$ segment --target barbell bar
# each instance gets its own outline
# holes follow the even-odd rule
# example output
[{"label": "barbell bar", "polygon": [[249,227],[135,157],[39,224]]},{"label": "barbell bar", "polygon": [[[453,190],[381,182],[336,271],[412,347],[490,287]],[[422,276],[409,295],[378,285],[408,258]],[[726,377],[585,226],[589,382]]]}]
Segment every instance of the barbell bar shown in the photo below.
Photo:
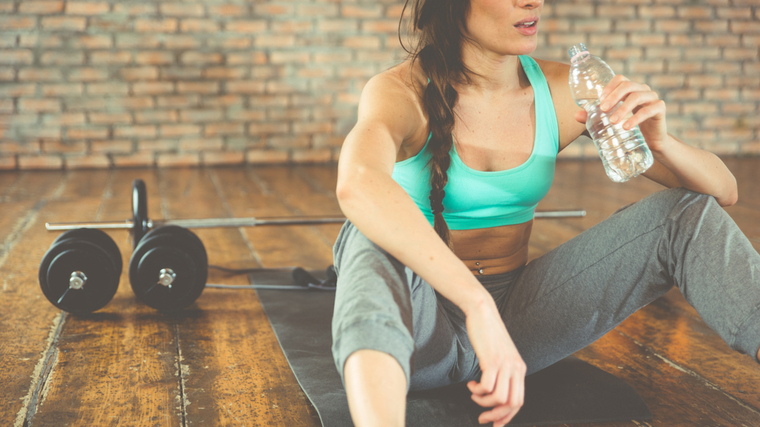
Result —
[{"label": "barbell bar", "polygon": [[[106,229],[125,229],[132,230],[135,247],[148,230],[162,226],[171,225],[187,228],[207,228],[228,227],[233,228],[278,225],[314,225],[342,223],[346,221],[346,217],[318,217],[314,216],[258,218],[254,217],[240,218],[177,219],[151,220],[147,217],[147,196],[144,181],[137,179],[133,181],[132,204],[133,218],[122,221],[90,222],[74,222],[46,223],[46,229],[50,231],[63,231],[83,228]],[[537,211],[533,214],[536,219],[546,218],[557,219],[582,217],[586,215],[584,210]]]}]

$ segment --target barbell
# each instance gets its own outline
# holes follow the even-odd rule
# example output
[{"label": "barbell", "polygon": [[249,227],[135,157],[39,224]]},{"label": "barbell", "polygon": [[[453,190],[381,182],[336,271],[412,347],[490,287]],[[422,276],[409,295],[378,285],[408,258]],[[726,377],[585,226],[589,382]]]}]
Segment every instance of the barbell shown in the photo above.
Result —
[{"label": "barbell", "polygon": [[[67,312],[84,315],[104,307],[116,293],[122,269],[122,261],[119,247],[102,229],[128,229],[133,235],[133,251],[129,265],[130,284],[138,299],[151,307],[164,311],[179,310],[192,304],[201,294],[205,287],[208,274],[208,257],[203,243],[189,228],[244,227],[283,225],[313,225],[343,223],[347,218],[340,217],[221,218],[152,220],[147,217],[147,195],[145,183],[138,178],[133,181],[132,198],[132,219],[113,222],[87,222],[45,223],[48,231],[66,231],[56,239],[43,257],[38,276],[43,293],[51,303]],[[534,218],[569,218],[585,216],[584,210],[567,210],[563,211],[537,211]],[[294,274],[294,280],[304,287],[303,280]]]}]

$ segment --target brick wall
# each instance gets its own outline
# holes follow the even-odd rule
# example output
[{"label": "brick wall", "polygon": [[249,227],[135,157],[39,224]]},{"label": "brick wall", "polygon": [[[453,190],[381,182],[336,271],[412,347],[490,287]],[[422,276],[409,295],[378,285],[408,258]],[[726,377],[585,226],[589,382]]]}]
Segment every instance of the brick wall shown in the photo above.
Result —
[{"label": "brick wall", "polygon": [[[403,0],[299,0],[261,1],[226,0],[14,1],[0,0],[0,169],[83,168],[300,162],[327,162],[336,160],[343,139],[355,121],[358,96],[367,79],[405,57],[395,34]],[[616,71],[649,84],[667,101],[670,131],[693,144],[724,155],[760,154],[760,0],[639,0],[553,1],[545,5],[537,57],[565,61],[567,46],[584,41],[592,52],[605,58]],[[572,157],[596,156],[587,142],[571,146],[564,155]]]}]

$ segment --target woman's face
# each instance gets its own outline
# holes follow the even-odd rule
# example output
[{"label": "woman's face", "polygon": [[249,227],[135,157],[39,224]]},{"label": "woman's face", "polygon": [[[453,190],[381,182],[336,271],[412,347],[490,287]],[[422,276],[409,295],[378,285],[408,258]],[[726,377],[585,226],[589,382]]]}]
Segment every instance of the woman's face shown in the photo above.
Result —
[{"label": "woman's face", "polygon": [[537,33],[543,0],[470,0],[470,6],[465,20],[467,27],[465,32],[485,49],[501,55],[519,55],[531,53],[535,50],[537,43]]}]

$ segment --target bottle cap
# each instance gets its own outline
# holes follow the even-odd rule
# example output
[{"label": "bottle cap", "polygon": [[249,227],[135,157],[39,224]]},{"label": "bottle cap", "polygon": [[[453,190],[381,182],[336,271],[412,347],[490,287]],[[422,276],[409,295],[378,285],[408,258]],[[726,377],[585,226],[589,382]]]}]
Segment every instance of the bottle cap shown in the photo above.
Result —
[{"label": "bottle cap", "polygon": [[589,55],[588,51],[586,47],[583,43],[579,43],[577,44],[572,46],[568,51],[568,53],[571,58],[571,62],[575,61],[575,60],[583,55]]}]

